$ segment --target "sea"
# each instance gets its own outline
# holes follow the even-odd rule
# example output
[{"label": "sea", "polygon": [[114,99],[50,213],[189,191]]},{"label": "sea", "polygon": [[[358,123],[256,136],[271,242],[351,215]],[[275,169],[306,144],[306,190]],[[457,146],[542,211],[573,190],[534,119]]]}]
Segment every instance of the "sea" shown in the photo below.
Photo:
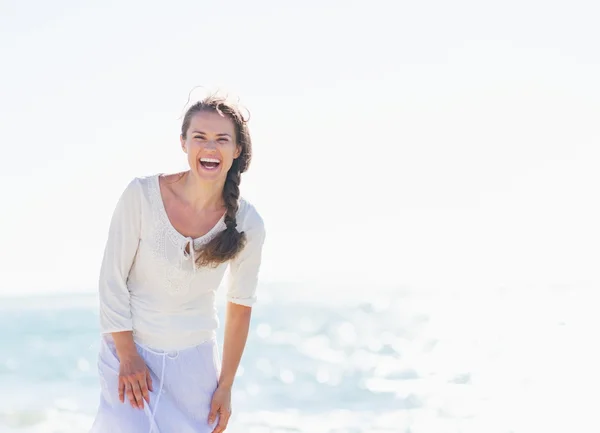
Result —
[{"label": "sea", "polygon": [[[482,290],[428,290],[370,285],[322,287],[278,283],[259,287],[260,299],[254,308],[249,338],[233,389],[233,414],[226,432],[237,433],[504,433],[600,432],[598,416],[600,375],[599,338],[600,324],[596,291],[591,288],[557,287]],[[89,430],[100,398],[96,365],[99,342],[97,296],[93,292],[0,297],[0,433],[83,433]],[[223,325],[224,300],[218,302]],[[217,336],[222,345],[222,325]]]}]

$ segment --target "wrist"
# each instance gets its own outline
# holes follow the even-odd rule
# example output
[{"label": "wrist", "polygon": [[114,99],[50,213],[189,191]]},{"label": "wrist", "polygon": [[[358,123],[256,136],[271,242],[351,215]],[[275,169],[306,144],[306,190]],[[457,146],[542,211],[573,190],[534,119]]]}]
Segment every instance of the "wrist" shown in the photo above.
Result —
[{"label": "wrist", "polygon": [[117,348],[117,355],[120,361],[123,362],[127,361],[139,356],[139,354],[135,348],[131,349],[132,348],[125,348],[127,349],[118,350]]},{"label": "wrist", "polygon": [[228,378],[224,377],[226,378],[220,378],[218,382],[218,387],[223,388],[227,388],[231,389],[233,385],[233,378]]},{"label": "wrist", "polygon": [[139,355],[132,335],[131,331],[112,333],[114,343],[118,358],[121,360],[127,360]]}]

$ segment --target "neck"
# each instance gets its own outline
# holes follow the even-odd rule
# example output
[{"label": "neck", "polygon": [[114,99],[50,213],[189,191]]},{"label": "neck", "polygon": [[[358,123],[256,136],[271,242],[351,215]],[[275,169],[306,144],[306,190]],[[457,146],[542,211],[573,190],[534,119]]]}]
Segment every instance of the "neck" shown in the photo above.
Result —
[{"label": "neck", "polygon": [[192,206],[198,211],[215,211],[223,208],[224,204],[223,197],[222,197],[225,179],[214,182],[208,182],[202,181],[197,178],[188,170],[184,175],[182,192],[186,200]]}]

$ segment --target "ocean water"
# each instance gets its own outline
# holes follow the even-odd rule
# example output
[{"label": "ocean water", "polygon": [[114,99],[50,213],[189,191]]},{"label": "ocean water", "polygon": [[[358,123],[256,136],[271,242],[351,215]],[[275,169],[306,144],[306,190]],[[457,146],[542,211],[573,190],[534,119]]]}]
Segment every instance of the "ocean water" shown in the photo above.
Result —
[{"label": "ocean water", "polygon": [[[248,343],[234,387],[233,402],[234,413],[227,431],[233,433],[433,433],[600,432],[597,416],[599,376],[598,337],[599,319],[592,289],[502,290],[464,293],[369,287],[309,290],[299,285],[266,286],[254,311]],[[99,394],[95,361],[99,345],[96,295],[0,298],[0,433],[85,433],[92,422]]]}]

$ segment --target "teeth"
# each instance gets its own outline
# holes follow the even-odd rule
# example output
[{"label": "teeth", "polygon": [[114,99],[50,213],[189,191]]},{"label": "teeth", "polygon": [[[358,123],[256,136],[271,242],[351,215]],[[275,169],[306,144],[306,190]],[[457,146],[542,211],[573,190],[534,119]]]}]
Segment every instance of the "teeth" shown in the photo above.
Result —
[{"label": "teeth", "polygon": [[220,163],[220,160],[212,158],[201,158],[200,160],[201,162],[205,162]]}]

